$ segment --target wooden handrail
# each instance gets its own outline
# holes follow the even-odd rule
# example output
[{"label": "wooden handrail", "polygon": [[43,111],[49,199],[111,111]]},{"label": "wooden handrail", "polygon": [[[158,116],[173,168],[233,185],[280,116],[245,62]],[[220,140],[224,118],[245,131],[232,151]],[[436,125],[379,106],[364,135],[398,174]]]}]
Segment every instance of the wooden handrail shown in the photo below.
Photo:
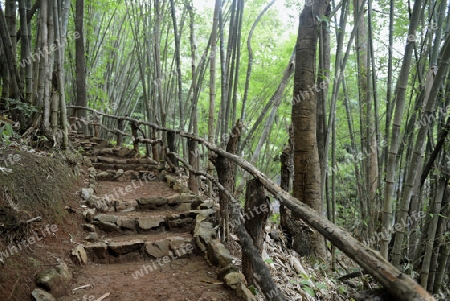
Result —
[{"label": "wooden handrail", "polygon": [[431,301],[435,300],[428,292],[413,279],[400,271],[387,261],[376,251],[360,242],[352,236],[345,230],[337,226],[314,210],[294,197],[277,185],[264,174],[246,160],[236,155],[227,152],[216,145],[194,135],[178,130],[174,130],[162,127],[152,123],[140,121],[129,117],[119,117],[99,112],[90,108],[82,107],[70,107],[72,108],[85,109],[107,117],[118,119],[121,118],[135,123],[149,126],[157,130],[176,133],[183,137],[195,140],[202,144],[218,155],[226,158],[235,163],[259,180],[267,190],[279,200],[281,204],[285,206],[295,213],[307,223],[330,241],[334,245],[355,261],[388,290],[397,300],[414,301]]}]

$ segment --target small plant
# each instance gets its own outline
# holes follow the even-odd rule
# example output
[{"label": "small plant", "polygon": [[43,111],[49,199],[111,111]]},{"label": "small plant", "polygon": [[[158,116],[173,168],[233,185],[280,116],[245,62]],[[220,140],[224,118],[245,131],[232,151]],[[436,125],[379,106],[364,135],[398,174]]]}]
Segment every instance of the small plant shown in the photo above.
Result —
[{"label": "small plant", "polygon": [[38,112],[38,109],[34,106],[30,104],[16,99],[10,98],[3,98],[1,99],[5,101],[5,107],[7,111],[11,111],[16,110],[26,117],[30,118],[33,114]]},{"label": "small plant", "polygon": [[0,141],[4,141],[7,145],[11,144],[11,139],[14,135],[14,132],[11,124],[10,123],[6,123],[4,124],[0,124]]}]

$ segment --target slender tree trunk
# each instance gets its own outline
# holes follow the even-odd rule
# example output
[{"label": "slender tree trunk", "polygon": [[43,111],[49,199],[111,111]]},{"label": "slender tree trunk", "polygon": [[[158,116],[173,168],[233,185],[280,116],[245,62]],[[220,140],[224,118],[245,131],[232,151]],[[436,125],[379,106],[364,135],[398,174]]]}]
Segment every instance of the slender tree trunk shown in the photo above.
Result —
[{"label": "slender tree trunk", "polygon": [[426,245],[424,257],[421,269],[420,282],[422,286],[430,291],[433,287],[429,287],[428,284],[430,269],[431,260],[433,251],[433,247],[436,239],[436,234],[441,207],[442,201],[446,187],[448,183],[448,176],[440,176],[438,183],[437,192],[433,200],[430,205],[431,211],[431,220],[429,225],[428,230],[426,241]]},{"label": "slender tree trunk", "polygon": [[[30,34],[28,30],[27,17],[27,12],[29,8],[27,5],[29,1],[25,0],[20,0],[19,3],[20,23],[21,49],[21,62],[25,62],[29,58],[31,54],[31,47]],[[21,78],[25,80],[24,90],[24,94],[25,100],[29,103],[31,103],[33,94],[32,87],[32,66],[31,61],[21,66]]]},{"label": "slender tree trunk", "polygon": [[[221,9],[221,0],[216,0],[215,5],[211,37],[211,46],[210,69],[209,99],[208,129],[208,141],[212,143],[215,138],[214,123],[215,108],[216,90],[215,86],[216,82],[216,60],[217,48],[216,44],[217,37],[217,33],[219,21],[219,16]],[[208,160],[208,174],[212,175],[214,167],[210,160]],[[208,191],[210,197],[212,194],[212,184],[210,180],[208,183]]]},{"label": "slender tree trunk", "polygon": [[255,162],[259,156],[264,143],[269,134],[270,129],[271,129],[277,113],[279,105],[280,105],[282,100],[282,96],[290,78],[294,72],[295,64],[295,51],[291,56],[291,57],[287,66],[283,73],[281,81],[276,91],[269,102],[273,102],[273,106],[270,114],[266,121],[264,128],[255,150],[254,150],[251,161]]},{"label": "slender tree trunk", "polygon": [[[429,123],[419,128],[414,147],[414,151],[408,167],[408,171],[405,182],[405,190],[402,195],[399,206],[399,210],[397,216],[397,221],[402,221],[407,219],[410,203],[415,182],[420,181],[420,177],[416,177],[418,167],[422,164],[424,159],[423,155],[425,143],[425,139],[429,128]],[[431,89],[425,108],[423,116],[428,117],[434,114],[434,109],[437,96],[439,90],[447,73],[450,61],[450,37],[447,38],[441,52],[441,59],[438,70]],[[405,233],[408,229],[400,229],[396,231],[394,245],[392,251],[392,261],[394,266],[398,267],[403,253],[403,248]]]},{"label": "slender tree trunk", "polygon": [[250,83],[250,79],[252,71],[253,63],[253,58],[254,56],[252,47],[251,42],[253,35],[254,30],[261,19],[267,10],[274,4],[276,0],[272,0],[269,4],[267,4],[257,17],[252,26],[249,32],[247,40],[247,44],[248,58],[249,56],[246,77],[243,100],[242,101],[241,118],[242,122],[245,122],[246,112],[246,103],[248,96],[249,89]]},{"label": "slender tree trunk", "polygon": [[183,99],[182,82],[181,69],[181,65],[180,42],[180,35],[177,24],[175,8],[175,0],[170,0],[171,10],[171,15],[173,23],[173,27],[175,40],[175,57],[177,74],[176,79],[177,77],[178,93],[178,98],[180,114],[180,125],[184,125]]},{"label": "slender tree trunk", "polygon": [[[400,72],[397,83],[395,99],[396,99],[394,118],[392,125],[392,131],[389,146],[385,149],[388,154],[388,159],[384,192],[383,215],[382,219],[383,227],[382,233],[388,234],[382,237],[380,243],[380,252],[383,257],[387,259],[388,250],[388,246],[391,238],[389,233],[392,233],[392,222],[394,191],[394,187],[397,168],[397,157],[400,141],[400,129],[402,122],[403,114],[405,103],[405,97],[409,76],[412,58],[413,48],[414,50],[415,40],[409,40],[405,48],[405,54],[403,58]],[[410,37],[415,36],[422,9],[422,0],[415,1],[409,27],[408,34]]]},{"label": "slender tree trunk", "polygon": [[[87,106],[86,83],[86,66],[84,32],[84,0],[76,0],[76,10],[75,27],[80,36],[75,42],[76,52],[76,93],[77,97],[76,102],[77,106]],[[85,110],[76,110],[76,117],[82,119],[86,119],[87,113]],[[81,133],[87,134],[87,127],[82,126],[77,130]]]}]

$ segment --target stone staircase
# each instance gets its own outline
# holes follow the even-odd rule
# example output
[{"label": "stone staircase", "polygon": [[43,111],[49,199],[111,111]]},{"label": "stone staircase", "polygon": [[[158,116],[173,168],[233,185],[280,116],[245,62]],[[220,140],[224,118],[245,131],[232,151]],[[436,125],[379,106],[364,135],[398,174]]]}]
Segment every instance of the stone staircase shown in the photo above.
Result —
[{"label": "stone staircase", "polygon": [[[81,267],[74,286],[83,286],[87,282],[93,284],[88,291],[82,289],[75,291],[73,300],[91,300],[84,297],[92,295],[97,298],[107,290],[111,295],[106,300],[240,300],[236,293],[217,280],[216,270],[206,263],[204,254],[208,247],[201,242],[214,240],[213,221],[215,217],[214,201],[204,201],[184,186],[172,175],[167,174],[160,163],[145,157],[141,157],[131,149],[116,147],[101,139],[72,135],[71,139],[74,147],[82,152],[89,175],[89,187],[82,190],[81,195],[84,201],[83,217],[85,222],[82,226],[86,233],[85,242],[72,250],[72,257]],[[179,273],[185,275],[176,283],[172,283],[172,276]],[[205,221],[209,231],[205,232],[205,222],[201,227],[195,226],[198,220]],[[105,281],[105,272],[115,275],[111,281]],[[191,274],[193,283],[185,282],[185,290],[177,285],[189,280]],[[161,283],[152,288],[152,279],[160,279]],[[231,255],[225,254],[227,264],[231,264]],[[175,269],[169,268],[180,263],[182,267]],[[200,277],[205,283],[196,283]],[[134,296],[130,299],[130,290]],[[180,295],[180,290],[186,292]]]}]

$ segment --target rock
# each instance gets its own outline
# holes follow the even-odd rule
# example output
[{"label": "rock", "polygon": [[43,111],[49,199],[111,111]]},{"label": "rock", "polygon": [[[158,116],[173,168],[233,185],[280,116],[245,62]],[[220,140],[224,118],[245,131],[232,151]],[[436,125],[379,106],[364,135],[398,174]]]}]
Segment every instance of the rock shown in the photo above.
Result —
[{"label": "rock", "polygon": [[145,208],[153,209],[157,209],[157,207],[160,207],[168,204],[167,198],[163,197],[142,197],[137,200],[137,201],[139,205]]},{"label": "rock", "polygon": [[99,239],[99,235],[96,232],[92,232],[88,234],[85,238],[86,241],[93,242],[97,241]]},{"label": "rock", "polygon": [[177,193],[167,198],[168,205],[169,204],[188,203],[193,203],[191,202],[199,201],[200,199],[197,195],[190,193]]},{"label": "rock", "polygon": [[[215,236],[215,231],[211,222],[197,222],[196,220],[196,225],[194,231],[194,236],[196,244],[202,251],[206,251],[206,248],[209,243]],[[197,218],[199,217],[198,215]]]},{"label": "rock", "polygon": [[69,287],[69,281],[72,280],[72,276],[66,264],[61,260],[60,263],[55,267],[45,271],[38,273],[36,278],[36,282],[39,287],[41,287],[50,292],[53,296],[58,297],[64,296]]},{"label": "rock", "polygon": [[131,200],[133,201],[114,201],[114,211],[118,212],[129,211],[136,211],[136,209],[138,206],[138,204],[136,200]]},{"label": "rock", "polygon": [[84,200],[89,200],[90,196],[94,194],[94,190],[90,188],[82,188],[81,191],[81,196],[83,199]]},{"label": "rock", "polygon": [[98,228],[99,229],[106,232],[117,232],[120,230],[118,226],[114,223],[106,222],[102,222],[98,221],[96,224]]},{"label": "rock", "polygon": [[214,204],[214,201],[210,199],[208,200],[206,200],[200,204],[200,210],[209,209],[213,208]]},{"label": "rock", "polygon": [[160,224],[165,222],[165,218],[162,216],[151,216],[147,217],[140,217],[138,220],[138,225],[140,229],[145,230],[149,230],[160,226]]},{"label": "rock", "polygon": [[125,171],[123,176],[126,181],[134,180],[139,178],[139,172],[132,170],[129,170]]},{"label": "rock", "polygon": [[200,222],[208,219],[215,214],[215,211],[212,209],[208,209],[206,210],[189,210],[189,216],[193,216],[196,217],[196,222]]},{"label": "rock", "polygon": [[179,219],[174,219],[170,220],[167,222],[169,229],[174,228],[181,228],[191,226],[193,222],[193,219],[191,218],[177,218]]},{"label": "rock", "polygon": [[87,255],[83,245],[78,245],[72,250],[71,255],[71,257],[74,262],[81,265],[82,264],[86,264],[87,262]]},{"label": "rock", "polygon": [[118,156],[121,157],[125,157],[130,156],[132,150],[127,148],[120,148],[117,153]]},{"label": "rock", "polygon": [[100,180],[112,180],[113,178],[112,174],[111,174],[108,172],[103,171],[103,172],[98,173],[97,175],[97,179]]},{"label": "rock", "polygon": [[91,224],[83,224],[83,229],[86,231],[91,232],[95,232],[95,226]]},{"label": "rock", "polygon": [[181,253],[191,250],[189,253],[193,250],[194,246],[193,241],[191,238],[181,237],[182,236],[177,236],[170,239],[170,249],[178,256],[183,255],[185,255]]},{"label": "rock", "polygon": [[55,301],[56,299],[49,293],[45,291],[40,288],[37,288],[32,291],[32,295],[36,301]]},{"label": "rock", "polygon": [[97,209],[100,213],[101,212],[105,213],[109,211],[109,206],[111,202],[112,201],[106,198],[102,198],[94,196],[91,196],[87,204],[88,204],[89,207]]},{"label": "rock", "polygon": [[222,243],[218,240],[214,239],[215,240],[211,240],[207,247],[208,251],[208,258],[212,264],[221,268],[225,267],[232,263],[232,257],[229,252]]},{"label": "rock", "polygon": [[92,222],[95,214],[96,209],[94,208],[88,208],[90,209],[85,209],[83,213],[83,216],[87,222]]},{"label": "rock", "polygon": [[241,283],[236,289],[236,292],[239,297],[246,301],[255,301],[257,300],[255,296],[252,293],[244,284],[245,283]]},{"label": "rock", "polygon": [[64,261],[60,260],[58,260],[59,263],[55,268],[57,271],[62,277],[64,281],[71,281],[72,279],[72,275],[69,270],[66,263]]},{"label": "rock", "polygon": [[117,225],[121,228],[127,229],[130,230],[136,230],[136,220],[135,218],[127,217],[119,217],[117,221]]},{"label": "rock", "polygon": [[140,239],[132,239],[134,240],[119,242],[114,242],[108,243],[108,247],[114,255],[124,255],[129,253],[135,251],[139,250],[143,245],[144,241]]},{"label": "rock", "polygon": [[181,211],[190,211],[192,208],[192,203],[182,203],[178,206],[177,206],[176,210]]},{"label": "rock", "polygon": [[241,286],[239,285],[245,283],[245,278],[243,274],[238,272],[229,272],[224,278],[225,283],[230,287],[235,290],[239,287]]},{"label": "rock", "polygon": [[163,239],[156,241],[147,243],[145,247],[146,249],[147,254],[154,257],[155,258],[159,258],[164,256],[169,255],[170,247],[170,241],[167,239]]},{"label": "rock", "polygon": [[118,220],[118,216],[117,215],[109,214],[99,214],[94,217],[94,220],[104,223],[112,223],[116,224]]},{"label": "rock", "polygon": [[85,246],[85,249],[88,256],[94,261],[96,260],[94,259],[103,259],[107,258],[108,254],[107,249],[107,244],[103,242],[99,242],[97,243],[93,243]]}]

